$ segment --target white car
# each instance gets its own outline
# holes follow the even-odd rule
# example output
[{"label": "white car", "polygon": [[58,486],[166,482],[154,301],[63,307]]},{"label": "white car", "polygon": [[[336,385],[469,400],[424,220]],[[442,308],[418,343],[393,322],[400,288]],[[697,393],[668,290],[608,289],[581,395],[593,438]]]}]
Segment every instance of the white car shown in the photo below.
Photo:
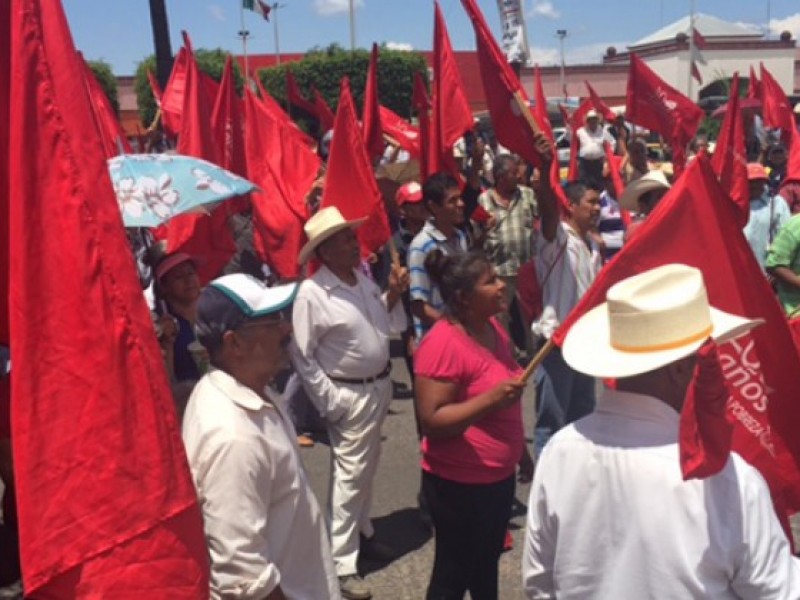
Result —
[{"label": "white car", "polygon": [[554,127],[553,132],[558,161],[561,166],[568,165],[570,158],[570,139],[567,132],[567,128],[563,127]]}]

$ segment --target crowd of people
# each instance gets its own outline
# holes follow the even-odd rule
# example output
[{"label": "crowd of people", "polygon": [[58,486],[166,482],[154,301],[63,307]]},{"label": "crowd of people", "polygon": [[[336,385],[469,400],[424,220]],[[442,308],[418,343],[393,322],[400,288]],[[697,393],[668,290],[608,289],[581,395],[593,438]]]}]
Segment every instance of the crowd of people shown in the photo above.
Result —
[{"label": "crowd of people", "polygon": [[[401,185],[389,203],[395,251],[364,257],[357,233],[365,220],[346,220],[336,207],[318,208],[325,171],[309,190],[305,245],[296,260],[305,268],[301,281],[285,281],[264,266],[222,275],[202,288],[197,270],[202,257],[169,251],[134,231],[130,236],[175,397],[188,459],[203,514],[213,598],[371,598],[373,592],[358,570],[359,555],[392,556],[391,540],[376,540],[370,517],[375,477],[380,468],[381,429],[393,396],[390,338],[400,337],[412,382],[421,456],[420,512],[434,530],[435,552],[426,598],[487,600],[498,596],[498,562],[506,545],[516,482],[532,482],[522,570],[527,598],[800,597],[800,569],[773,511],[768,491],[758,472],[733,455],[720,473],[702,481],[683,482],[678,466],[677,423],[694,372],[717,364],[713,340],[728,340],[759,324],[709,307],[700,271],[674,264],[634,276],[609,289],[607,303],[580,318],[561,348],[547,343],[615,254],[619,252],[670,189],[672,173],[649,162],[646,144],[619,118],[605,128],[592,110],[577,134],[579,178],[563,185],[563,208],[547,174],[554,148],[538,134],[539,169],[474,135],[459,173],[440,173]],[[795,181],[786,181],[786,147],[769,145],[747,168],[751,215],[743,234],[790,317],[800,306],[800,198]],[[330,486],[323,511],[310,488],[298,447],[311,445],[323,430],[331,452]],[[522,422],[523,367],[546,345],[548,351],[535,371],[536,423]],[[11,489],[9,452],[3,451],[0,474]],[[615,378],[616,387],[595,398],[600,378]],[[13,524],[12,494],[6,493],[5,524]],[[626,184],[621,196],[613,185],[613,168]],[[607,145],[621,161],[608,164]]]}]

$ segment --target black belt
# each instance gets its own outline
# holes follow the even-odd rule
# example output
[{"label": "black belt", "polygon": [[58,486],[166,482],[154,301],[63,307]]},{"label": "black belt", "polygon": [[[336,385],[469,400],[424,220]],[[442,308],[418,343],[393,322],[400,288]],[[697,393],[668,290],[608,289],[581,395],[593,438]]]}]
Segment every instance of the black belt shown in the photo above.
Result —
[{"label": "black belt", "polygon": [[391,369],[391,363],[389,360],[384,370],[375,376],[363,378],[351,378],[339,377],[328,375],[328,378],[333,381],[338,383],[353,384],[367,384],[384,379],[390,375]]}]

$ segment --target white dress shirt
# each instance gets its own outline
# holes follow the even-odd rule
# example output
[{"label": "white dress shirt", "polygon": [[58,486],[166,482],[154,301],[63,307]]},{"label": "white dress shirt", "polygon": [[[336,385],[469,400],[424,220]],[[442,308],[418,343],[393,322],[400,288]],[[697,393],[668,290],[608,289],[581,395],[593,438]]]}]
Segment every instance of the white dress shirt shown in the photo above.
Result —
[{"label": "white dress shirt", "polygon": [[664,403],[651,397],[605,389],[595,413],[561,430],[549,442],[539,459],[531,491],[522,569],[524,588],[528,599],[688,599],[800,599],[800,570],[774,512],[768,489],[761,475],[734,453],[720,473],[704,480],[683,481],[679,464],[678,434],[679,414]]},{"label": "white dress shirt", "polygon": [[608,142],[612,150],[615,148],[616,142],[609,132],[602,127],[598,125],[594,131],[589,130],[588,127],[580,127],[577,131],[577,135],[579,143],[579,157],[591,160],[597,160],[605,158],[605,150],[604,143]]},{"label": "white dress shirt", "polygon": [[391,335],[400,333],[407,328],[407,319],[402,303],[398,300],[390,313],[387,309],[386,294],[382,296],[377,285],[361,273],[355,270],[358,283],[354,286],[347,285],[324,265],[310,278],[301,283],[293,307],[293,341],[291,348],[293,362],[313,402],[322,402],[317,407],[324,416],[341,409],[337,389],[328,376],[352,379],[371,378],[383,372],[389,361],[389,340]]},{"label": "white dress shirt", "polygon": [[223,371],[214,370],[199,380],[189,400],[183,422],[183,437],[203,516],[205,534],[211,562],[211,599],[262,600],[279,585],[288,599],[341,598],[330,552],[330,544],[317,502],[309,485],[297,450],[293,428],[274,403],[267,402]]}]

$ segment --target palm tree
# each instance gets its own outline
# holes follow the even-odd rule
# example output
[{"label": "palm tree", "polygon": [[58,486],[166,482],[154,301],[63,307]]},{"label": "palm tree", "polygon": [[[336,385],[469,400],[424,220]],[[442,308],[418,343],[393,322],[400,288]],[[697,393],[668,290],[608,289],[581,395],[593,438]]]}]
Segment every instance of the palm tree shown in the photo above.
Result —
[{"label": "palm tree", "polygon": [[157,70],[157,78],[162,89],[166,86],[172,67],[173,59],[169,34],[169,30],[165,0],[149,0],[151,20],[155,50]]}]

